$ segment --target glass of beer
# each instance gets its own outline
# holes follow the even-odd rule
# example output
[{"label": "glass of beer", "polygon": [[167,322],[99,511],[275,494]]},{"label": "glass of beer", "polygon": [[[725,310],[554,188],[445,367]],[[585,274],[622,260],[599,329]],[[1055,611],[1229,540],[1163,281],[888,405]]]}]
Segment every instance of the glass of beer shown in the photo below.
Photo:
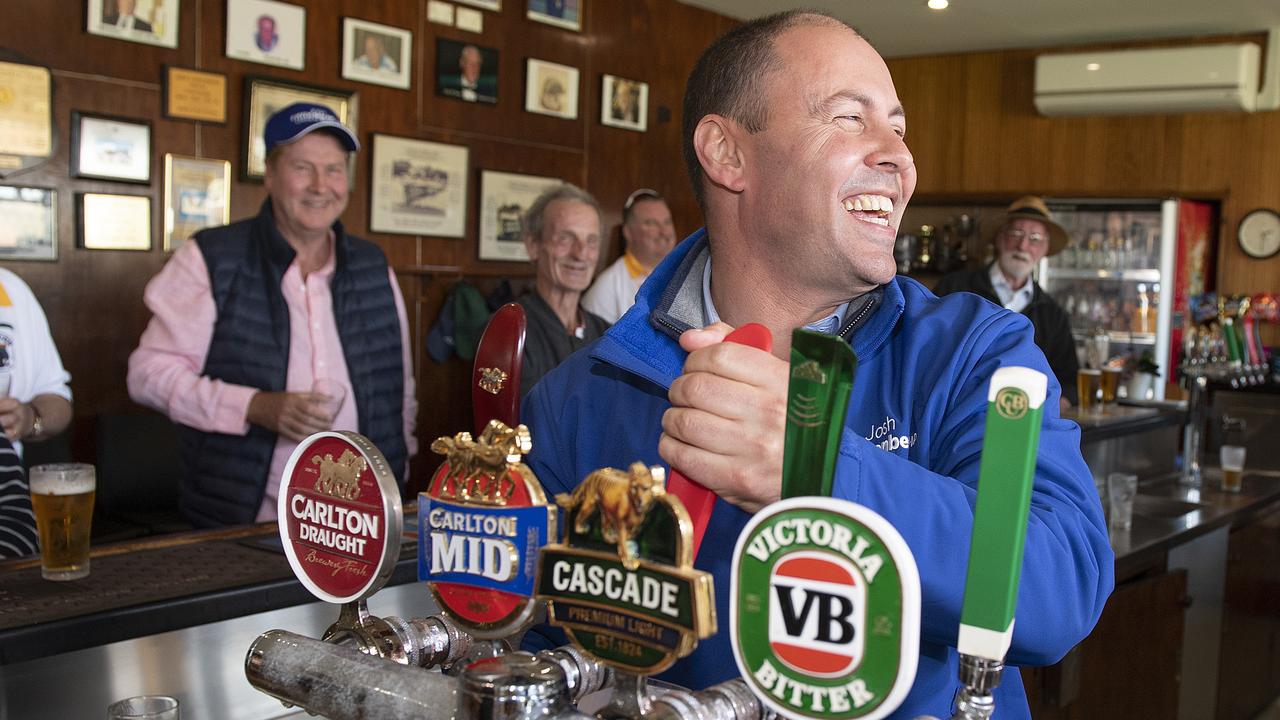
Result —
[{"label": "glass of beer", "polygon": [[1107,366],[1101,369],[1100,383],[1101,399],[1101,406],[1104,410],[1110,406],[1114,405],[1116,401],[1119,384],[1119,380],[1122,373],[1122,369]]},{"label": "glass of beer", "polygon": [[1222,486],[1222,491],[1237,493],[1242,491],[1243,467],[1246,457],[1246,448],[1242,446],[1224,445],[1220,449],[1220,461],[1223,473]]},{"label": "glass of beer", "polygon": [[90,571],[89,555],[91,524],[96,486],[95,466],[88,464],[71,463],[39,465],[30,469],[30,489],[39,537],[42,576],[47,580],[64,581],[86,577]]},{"label": "glass of beer", "polygon": [[1101,379],[1102,373],[1099,369],[1085,368],[1079,368],[1077,375],[1077,386],[1080,413],[1095,413],[1099,411],[1099,398],[1101,390]]}]

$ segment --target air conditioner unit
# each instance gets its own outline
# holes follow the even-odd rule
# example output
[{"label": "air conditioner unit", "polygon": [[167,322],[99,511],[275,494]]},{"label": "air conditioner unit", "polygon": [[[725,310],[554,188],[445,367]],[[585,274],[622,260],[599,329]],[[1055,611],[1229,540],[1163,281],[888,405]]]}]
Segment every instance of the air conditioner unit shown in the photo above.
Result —
[{"label": "air conditioner unit", "polygon": [[1035,76],[1035,106],[1040,113],[1047,116],[1177,113],[1212,110],[1253,112],[1257,107],[1259,96],[1260,48],[1252,43],[1230,44],[1044,55],[1037,57]]}]

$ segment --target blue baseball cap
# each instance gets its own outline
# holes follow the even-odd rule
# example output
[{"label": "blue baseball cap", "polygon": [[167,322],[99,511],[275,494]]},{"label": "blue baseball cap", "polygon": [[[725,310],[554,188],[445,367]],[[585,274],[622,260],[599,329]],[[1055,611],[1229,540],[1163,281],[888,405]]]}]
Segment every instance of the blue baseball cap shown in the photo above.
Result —
[{"label": "blue baseball cap", "polygon": [[310,103],[294,103],[274,113],[267,122],[264,132],[265,151],[269,154],[276,145],[291,143],[316,130],[330,129],[334,135],[349,152],[359,151],[359,144],[355,134],[343,124],[332,110],[322,105]]}]

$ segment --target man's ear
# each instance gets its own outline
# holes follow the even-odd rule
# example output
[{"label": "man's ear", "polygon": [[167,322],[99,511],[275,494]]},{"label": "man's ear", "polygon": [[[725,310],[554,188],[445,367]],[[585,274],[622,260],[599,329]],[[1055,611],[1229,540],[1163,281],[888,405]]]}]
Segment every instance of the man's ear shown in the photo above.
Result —
[{"label": "man's ear", "polygon": [[538,252],[539,246],[530,233],[522,233],[522,239],[531,263],[536,263],[538,258]]},{"label": "man's ear", "polygon": [[693,144],[704,174],[712,182],[736,193],[741,192],[744,188],[744,165],[743,148],[739,141],[740,135],[743,131],[737,123],[721,115],[709,114],[700,120],[693,134]]}]

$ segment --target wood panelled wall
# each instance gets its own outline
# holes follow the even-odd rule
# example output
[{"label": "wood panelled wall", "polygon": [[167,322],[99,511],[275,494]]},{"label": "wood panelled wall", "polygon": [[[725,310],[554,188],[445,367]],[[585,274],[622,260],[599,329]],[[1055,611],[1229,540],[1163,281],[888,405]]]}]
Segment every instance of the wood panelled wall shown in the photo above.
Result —
[{"label": "wood panelled wall", "polygon": [[[1013,197],[1029,192],[1064,197],[1089,196],[1149,197],[1176,196],[1219,201],[1222,205],[1217,258],[1217,289],[1231,294],[1280,290],[1280,256],[1260,261],[1244,255],[1235,241],[1236,227],[1245,214],[1261,206],[1280,210],[1280,111],[1252,113],[1211,113],[1075,118],[1048,118],[1038,115],[1033,104],[1034,59],[1046,50],[1010,51],[897,59],[888,63],[909,118],[907,141],[920,172],[916,198]],[[1265,47],[1264,37],[1253,36],[1242,38],[1205,38],[1187,42],[1253,41]],[[1274,324],[1265,329],[1264,339],[1271,344],[1280,343],[1280,331]]]},{"label": "wood panelled wall", "polygon": [[[478,261],[476,243],[480,169],[558,176],[586,187],[602,201],[614,237],[622,200],[637,186],[654,187],[669,197],[679,232],[694,230],[701,221],[681,166],[679,122],[684,79],[700,51],[735,21],[669,0],[589,0],[581,34],[525,20],[523,0],[507,0],[501,13],[484,12],[484,32],[475,34],[427,22],[425,0],[314,0],[308,1],[306,70],[293,71],[224,58],[226,1],[182,0],[178,49],[159,48],[86,34],[84,0],[4,0],[0,48],[53,69],[56,152],[51,161],[7,181],[59,190],[59,260],[55,263],[6,263],[31,283],[48,314],[76,393],[76,443],[78,459],[93,460],[88,436],[95,415],[132,409],[124,384],[127,357],[148,319],[140,298],[145,283],[168,259],[161,249],[162,158],[168,152],[231,160],[236,179],[243,159],[241,132],[243,78],[258,75],[355,90],[359,98],[359,133],[367,143],[373,131],[463,145],[470,149],[467,234],[465,240],[368,234],[368,152],[359,159],[351,203],[343,219],[348,228],[381,244],[398,273],[409,307],[420,402],[419,435],[423,440],[468,426],[467,365],[456,359],[441,367],[426,358],[421,343],[454,279],[468,277],[487,289],[503,277],[528,276],[527,265]],[[1276,289],[1280,259],[1250,260],[1233,243],[1235,225],[1253,208],[1280,206],[1280,113],[1218,113],[1054,120],[1037,115],[1032,104],[1033,50],[1010,51],[893,60],[889,63],[910,119],[908,140],[921,174],[917,198],[1010,197],[1027,192],[1057,195],[1136,196],[1178,195],[1222,201],[1217,287],[1229,293]],[[153,182],[149,188],[69,178],[69,123],[73,109],[150,120],[153,128]],[[415,36],[412,87],[407,91],[343,80],[339,72],[341,19],[344,15],[411,29]],[[88,251],[75,248],[74,195],[86,191],[146,193],[155,203],[151,252]],[[437,36],[477,43],[500,49],[499,104],[491,107],[436,97],[433,83]],[[228,124],[212,125],[163,118],[160,76],[165,63],[206,69],[228,75]],[[579,119],[565,120],[523,112],[525,60],[530,56],[580,68]],[[650,83],[649,132],[640,134],[599,125],[600,76],[605,72]],[[232,189],[233,218],[252,215],[265,195],[262,185],[236,182]],[[1280,342],[1280,334],[1269,328],[1269,342]]]},{"label": "wood panelled wall", "polygon": [[[531,272],[525,264],[482,262],[477,257],[479,174],[484,169],[559,177],[590,189],[605,207],[607,226],[618,225],[623,200],[636,186],[654,187],[669,197],[679,230],[689,232],[701,223],[680,162],[679,119],[684,80],[701,50],[735,22],[670,0],[594,0],[586,3],[583,32],[575,33],[525,19],[525,0],[506,0],[500,13],[484,11],[484,32],[477,34],[427,22],[427,0],[309,0],[305,70],[299,72],[225,58],[226,0],[181,0],[179,47],[167,49],[86,34],[84,0],[5,0],[0,11],[0,48],[53,70],[56,152],[51,161],[5,182],[56,188],[59,193],[59,257],[57,263],[5,263],[30,283],[46,310],[76,394],[75,447],[77,459],[92,460],[91,427],[97,414],[132,410],[125,386],[126,361],[149,317],[141,301],[144,285],[168,259],[162,249],[163,157],[166,152],[231,160],[233,167],[232,218],[255,214],[266,193],[260,184],[238,182],[243,156],[241,133],[244,76],[266,76],[358,91],[358,131],[366,147],[373,132],[465,145],[470,149],[467,236],[461,240],[368,233],[369,152],[360,154],[350,206],[342,218],[349,230],[379,243],[398,272],[409,310],[420,402],[419,439],[470,428],[469,366],[456,358],[442,366],[428,359],[421,344],[454,280],[466,276],[487,290],[504,277],[521,278]],[[73,110],[149,120],[153,128],[152,185],[145,187],[69,178],[69,121]],[[407,91],[344,80],[340,74],[341,20],[345,15],[413,30],[414,36],[412,87]],[[77,250],[73,195],[86,191],[143,193],[153,200],[153,249],[149,252]],[[434,90],[436,37],[446,37],[499,49],[499,102],[495,107],[438,97]],[[228,75],[227,124],[218,126],[163,118],[161,76],[165,63],[214,71]],[[525,60],[532,57],[580,68],[579,119],[566,120],[523,112]],[[599,122],[601,75],[607,73],[650,83],[648,133],[603,127]],[[418,478],[434,463],[428,450],[414,468]]]}]

